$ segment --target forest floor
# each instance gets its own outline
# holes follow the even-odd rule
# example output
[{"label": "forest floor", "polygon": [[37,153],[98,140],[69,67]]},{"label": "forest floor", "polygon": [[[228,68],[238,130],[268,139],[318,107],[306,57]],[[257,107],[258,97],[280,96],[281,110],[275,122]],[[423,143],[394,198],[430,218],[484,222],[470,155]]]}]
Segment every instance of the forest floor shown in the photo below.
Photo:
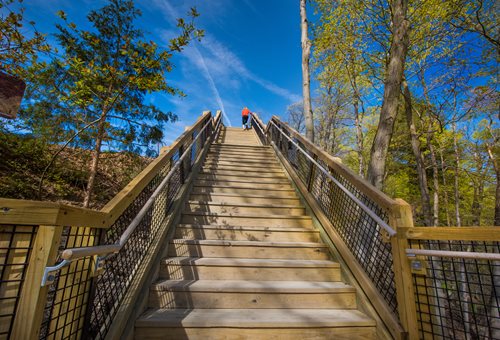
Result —
[{"label": "forest floor", "polygon": [[[51,201],[80,206],[82,205],[85,190],[88,176],[88,166],[92,152],[88,150],[77,148],[67,148],[59,154],[44,176],[43,185],[40,191],[39,187],[43,172],[50,162],[54,154],[60,149],[60,145],[47,145],[36,139],[0,132],[0,197],[33,200]],[[92,209],[100,209],[115,195],[133,179],[136,175],[150,163],[152,159],[128,152],[104,152],[101,156],[99,170],[96,179],[96,186],[91,205]]]}]

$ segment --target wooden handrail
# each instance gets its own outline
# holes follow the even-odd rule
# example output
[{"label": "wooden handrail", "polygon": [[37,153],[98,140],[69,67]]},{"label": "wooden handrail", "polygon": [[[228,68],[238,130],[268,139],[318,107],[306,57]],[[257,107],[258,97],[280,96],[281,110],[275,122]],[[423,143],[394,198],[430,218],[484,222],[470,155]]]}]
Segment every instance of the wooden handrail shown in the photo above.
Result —
[{"label": "wooden handrail", "polygon": [[404,237],[408,239],[421,240],[440,240],[461,241],[459,240],[468,241],[495,241],[500,242],[500,227],[488,226],[483,227],[479,226],[477,227],[423,227],[401,228],[401,237]]},{"label": "wooden handrail", "polygon": [[293,138],[295,138],[305,145],[308,150],[318,157],[318,159],[324,162],[334,170],[345,178],[355,187],[386,210],[391,210],[397,205],[394,199],[391,198],[381,191],[373,186],[363,178],[356,174],[350,169],[348,167],[341,163],[339,159],[330,155],[303,136],[285,122],[281,121],[278,116],[273,116],[271,119],[285,128]]},{"label": "wooden handrail", "polygon": [[183,144],[190,136],[193,132],[201,126],[206,117],[211,115],[210,111],[205,111],[197,120],[194,125],[189,128],[178,138],[174,141],[166,152],[163,152],[154,160],[125,187],[117,194],[99,211],[92,209],[77,207],[60,203],[14,199],[0,198],[0,224],[39,225],[64,226],[103,228],[109,228],[135,199],[151,180],[166,164],[177,150],[178,146]]},{"label": "wooden handrail", "polygon": [[33,225],[68,226],[82,227],[83,226],[92,226],[96,228],[105,228],[109,227],[107,222],[108,218],[108,214],[104,212],[85,208],[77,207],[59,203],[14,199],[0,198],[0,224]]}]

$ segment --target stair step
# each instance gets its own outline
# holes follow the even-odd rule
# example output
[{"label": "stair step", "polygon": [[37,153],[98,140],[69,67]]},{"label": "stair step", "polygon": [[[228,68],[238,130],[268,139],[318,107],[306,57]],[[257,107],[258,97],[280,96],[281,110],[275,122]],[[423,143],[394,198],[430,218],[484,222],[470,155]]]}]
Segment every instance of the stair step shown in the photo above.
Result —
[{"label": "stair step", "polygon": [[214,177],[218,177],[231,178],[231,177],[242,178],[257,177],[260,179],[286,179],[288,182],[288,177],[281,171],[272,172],[258,171],[250,171],[235,169],[231,170],[226,170],[200,171],[199,173],[200,179],[204,176],[210,177],[210,176]]},{"label": "stair step", "polygon": [[160,278],[175,280],[255,280],[266,281],[271,280],[306,281],[340,281],[341,276],[339,264],[332,261],[316,260],[293,260],[259,259],[209,258],[174,257],[163,260],[160,269]]},{"label": "stair step", "polygon": [[268,169],[278,170],[282,170],[281,166],[277,161],[269,162],[250,162],[234,160],[235,161],[217,160],[206,160],[203,164],[203,168],[216,168],[223,167],[232,168],[230,167],[237,168],[243,168],[252,169],[265,172]]},{"label": "stair step", "polygon": [[212,225],[225,225],[237,227],[242,226],[293,227],[312,227],[312,220],[310,216],[290,216],[286,215],[242,214],[236,215],[196,212],[182,212],[181,223],[185,224]]},{"label": "stair step", "polygon": [[287,308],[325,308],[352,309],[356,308],[356,299],[355,288],[340,282],[274,281],[222,280],[165,280],[153,284],[150,290],[149,301],[149,308],[274,308],[278,307]]},{"label": "stair step", "polygon": [[237,157],[253,158],[262,159],[266,158],[276,159],[275,152],[268,150],[255,150],[257,151],[249,150],[216,150],[210,149],[206,157],[232,157],[239,158]]},{"label": "stair step", "polygon": [[280,175],[284,175],[283,168],[261,168],[240,166],[238,167],[233,166],[215,165],[208,166],[203,166],[200,171],[205,173],[226,172],[236,172],[245,174],[249,176],[253,175],[257,175],[263,174],[267,175],[274,176],[278,174]]},{"label": "stair step", "polygon": [[219,180],[214,181],[208,180],[203,180],[199,179],[195,180],[194,185],[197,186],[221,186],[245,188],[271,189],[292,189],[292,185],[288,182],[275,184],[273,183],[264,183],[259,181],[258,179],[249,177],[246,181],[241,181]]},{"label": "stair step", "polygon": [[350,340],[357,339],[376,339],[376,322],[357,310],[343,309],[205,309],[159,309],[149,311],[136,321],[136,339],[184,339],[197,340],[214,339],[218,340],[227,339],[277,340],[328,339]]},{"label": "stair step", "polygon": [[240,151],[209,151],[206,158],[219,159],[223,158],[232,159],[237,159],[258,160],[272,160],[277,161],[277,159],[272,152],[267,152],[264,153],[260,152],[246,152],[244,150]]},{"label": "stair step", "polygon": [[280,198],[290,197],[295,198],[297,196],[294,190],[290,189],[276,190],[278,189],[264,189],[250,188],[231,186],[232,187],[224,186],[218,186],[214,185],[210,186],[197,186],[195,183],[192,193],[197,194],[226,193],[242,195],[265,195]]},{"label": "stair step", "polygon": [[261,157],[261,158],[241,156],[213,156],[209,155],[205,160],[205,162],[235,162],[239,164],[246,164],[250,165],[257,164],[267,164],[280,165],[277,159],[270,157]]},{"label": "stair step", "polygon": [[[287,177],[283,176],[274,176],[266,174],[259,173],[255,173],[252,175],[242,173],[235,175],[221,174],[217,172],[212,174],[203,172],[198,175],[197,179],[207,181],[230,181],[260,183],[288,184],[290,183]],[[261,176],[266,175],[268,176]]]},{"label": "stair step", "polygon": [[308,242],[277,242],[255,241],[205,240],[174,239],[170,243],[168,249],[168,257],[180,257],[184,256],[191,257],[214,257],[239,258],[280,259],[300,259],[323,260],[328,260],[329,256],[328,247],[322,243]]},{"label": "stair step", "polygon": [[250,241],[283,242],[320,242],[319,231],[311,229],[301,228],[267,227],[258,227],[246,226],[234,227],[222,225],[199,225],[181,224],[177,226],[175,233],[175,238],[184,239],[215,240]]},{"label": "stair step", "polygon": [[188,201],[185,206],[185,212],[202,212],[219,214],[234,215],[242,214],[249,215],[247,214],[270,215],[305,216],[305,208],[303,207],[280,205],[247,204],[225,204],[209,202],[195,201]]},{"label": "stair step", "polygon": [[298,197],[282,198],[272,196],[246,195],[224,194],[225,193],[213,194],[193,194],[193,192],[190,196],[190,200],[197,201],[211,202],[215,203],[248,204],[262,204],[281,205],[279,204],[287,205],[302,206]]}]

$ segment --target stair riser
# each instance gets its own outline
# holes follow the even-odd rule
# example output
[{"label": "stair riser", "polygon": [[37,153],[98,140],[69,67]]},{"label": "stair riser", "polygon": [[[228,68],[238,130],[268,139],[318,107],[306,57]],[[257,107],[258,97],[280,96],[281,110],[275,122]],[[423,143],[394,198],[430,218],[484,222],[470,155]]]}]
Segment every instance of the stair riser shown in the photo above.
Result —
[{"label": "stair riser", "polygon": [[305,208],[299,208],[277,207],[276,208],[261,206],[263,207],[241,206],[235,206],[213,205],[206,205],[194,203],[187,203],[184,211],[189,212],[202,212],[215,213],[236,215],[237,214],[246,214],[269,215],[301,216],[305,216]]},{"label": "stair riser", "polygon": [[198,187],[194,186],[192,193],[197,194],[224,193],[242,195],[260,195],[271,196],[279,198],[285,198],[290,197],[295,198],[297,197],[295,191],[289,190],[278,191],[276,190],[252,189],[248,188],[241,188],[219,187],[214,187],[202,186]]},{"label": "stair riser", "polygon": [[253,292],[232,292],[216,291],[206,292],[166,291],[159,291],[151,290],[149,298],[149,308],[165,308],[169,309],[176,308],[222,308],[227,309],[250,308],[276,308],[280,306],[284,308],[306,308],[310,309],[319,308],[342,309],[352,309],[356,308],[356,298],[354,292],[336,292],[334,289],[328,292],[316,293],[289,293],[271,292],[267,293]]},{"label": "stair riser", "polygon": [[346,340],[373,340],[377,339],[375,327],[360,327],[352,326],[352,327],[290,328],[210,328],[172,328],[168,327],[162,328],[147,328],[137,327],[135,333],[136,339],[168,339],[211,340],[242,340],[246,339],[259,340],[321,340],[325,339]]},{"label": "stair riser", "polygon": [[228,175],[218,174],[210,175],[200,174],[197,179],[205,181],[232,181],[247,182],[251,182],[255,183],[257,180],[259,183],[276,184],[290,184],[289,180],[285,177],[263,177],[252,175],[238,175],[240,176],[232,175]]},{"label": "stair riser", "polygon": [[277,161],[274,155],[270,154],[250,153],[242,151],[240,152],[209,152],[207,155],[207,159],[223,159],[238,160],[261,161]]},{"label": "stair riser", "polygon": [[201,215],[200,216],[194,215],[183,214],[181,220],[181,224],[210,225],[242,226],[260,226],[267,227],[265,226],[282,227],[301,227],[312,228],[312,222],[310,219],[288,218],[289,219],[268,217],[262,218],[254,218],[235,216],[217,216],[211,215],[207,216]]},{"label": "stair riser", "polygon": [[222,166],[245,167],[266,169],[268,168],[281,169],[279,163],[276,161],[251,162],[243,160],[212,160],[208,159],[204,162],[204,166],[210,166],[217,165]]},{"label": "stair riser", "polygon": [[241,166],[237,167],[233,166],[212,166],[208,167],[204,167],[201,169],[201,173],[218,174],[231,174],[240,176],[251,177],[257,177],[262,176],[263,172],[267,176],[284,176],[284,172],[281,168],[277,168],[257,169],[254,167],[247,167]]},{"label": "stair riser", "polygon": [[232,158],[239,159],[237,158],[254,159],[260,159],[258,160],[271,159],[276,160],[274,153],[268,152],[251,152],[243,150],[241,151],[211,151],[207,154],[207,158]]},{"label": "stair riser", "polygon": [[317,281],[321,282],[340,281],[340,268],[299,268],[293,267],[289,268],[269,267],[219,266],[198,266],[167,264],[164,263],[161,267],[160,272],[160,278],[164,279],[181,280],[255,280],[266,281],[279,279],[281,281]]},{"label": "stair riser", "polygon": [[300,200],[296,199],[288,198],[270,198],[260,197],[238,196],[222,196],[203,194],[192,194],[189,199],[193,201],[209,202],[225,204],[258,204],[281,205],[292,205],[300,207],[301,206]]},{"label": "stair riser", "polygon": [[265,179],[269,178],[276,179],[288,179],[282,171],[272,173],[266,172],[268,171],[263,172],[255,171],[249,171],[243,170],[236,169],[232,170],[221,170],[201,171],[198,176],[221,176],[225,178],[228,177],[235,177],[248,179],[250,177],[257,177],[261,179]]},{"label": "stair riser", "polygon": [[271,190],[275,189],[282,190],[292,190],[292,186],[288,183],[280,184],[266,183],[262,183],[256,178],[248,178],[247,182],[223,181],[196,180],[194,185],[197,186],[213,186],[211,185],[222,186],[234,187],[243,188],[250,188],[267,189]]},{"label": "stair riser", "polygon": [[208,156],[204,162],[210,162],[214,163],[219,162],[229,162],[234,163],[247,164],[251,166],[254,164],[272,164],[276,165],[279,163],[276,159],[268,157],[259,158],[253,157],[248,157],[228,156]]},{"label": "stair riser", "polygon": [[316,232],[290,232],[268,231],[242,230],[238,229],[230,230],[217,229],[199,228],[177,227],[175,237],[179,239],[217,240],[246,241],[256,241],[279,242],[319,242],[319,234]]},{"label": "stair riser", "polygon": [[179,257],[181,256],[190,257],[243,258],[268,259],[300,259],[323,260],[329,259],[327,249],[322,247],[313,248],[291,247],[268,247],[246,246],[234,246],[210,245],[176,244],[170,243],[168,251],[168,256],[173,257]]}]

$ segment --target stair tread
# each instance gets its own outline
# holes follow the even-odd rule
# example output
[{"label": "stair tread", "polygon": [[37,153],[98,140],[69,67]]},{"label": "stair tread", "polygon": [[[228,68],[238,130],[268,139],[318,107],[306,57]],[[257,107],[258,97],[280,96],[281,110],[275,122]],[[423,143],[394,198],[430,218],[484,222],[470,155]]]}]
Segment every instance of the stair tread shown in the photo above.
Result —
[{"label": "stair tread", "polygon": [[320,260],[276,259],[264,259],[242,258],[207,258],[185,257],[173,257],[162,260],[167,264],[182,265],[190,266],[194,265],[199,266],[227,266],[250,267],[267,267],[282,268],[286,267],[297,268],[338,268],[341,266],[336,262],[325,260]]},{"label": "stair tread", "polygon": [[[194,194],[197,195],[208,195],[211,197],[233,197],[252,198],[256,198],[275,199],[283,199],[283,198],[270,195],[266,196],[267,195],[262,195],[244,194],[224,193],[206,193],[204,194]],[[289,200],[295,200],[299,201],[301,200],[297,197],[292,197],[288,198],[285,199]]]},{"label": "stair tread", "polygon": [[232,292],[253,293],[251,292],[270,293],[307,293],[311,294],[318,293],[352,293],[356,291],[355,288],[342,282],[338,282],[326,281],[322,282],[310,281],[263,281],[241,280],[173,280],[166,279],[158,281],[151,286],[151,289],[157,291],[165,291],[206,292],[217,292],[221,293]]},{"label": "stair tread", "polygon": [[253,189],[258,190],[277,191],[296,191],[292,188],[288,189],[272,188],[256,188],[240,187],[236,186],[220,185],[215,185],[217,184],[211,185],[198,185],[195,183],[194,182],[194,187],[206,187],[211,188],[213,187],[218,188],[222,188],[241,189]]},{"label": "stair tread", "polygon": [[224,327],[247,328],[301,328],[324,327],[348,327],[352,326],[367,327],[374,327],[376,322],[364,314],[356,310],[342,309],[159,309],[149,311],[137,320],[136,327]]},{"label": "stair tread", "polygon": [[267,231],[271,232],[275,231],[284,232],[294,232],[315,233],[319,233],[319,231],[315,229],[303,227],[286,227],[264,226],[231,226],[220,224],[188,224],[184,223],[177,226],[183,228],[210,229],[224,230],[237,231]]},{"label": "stair tread", "polygon": [[267,204],[247,203],[243,204],[233,203],[225,203],[206,201],[189,200],[187,203],[190,204],[194,204],[211,206],[234,207],[239,207],[243,208],[247,207],[268,208],[288,208],[299,209],[304,208],[304,207],[300,205],[274,204]]},{"label": "stair tread", "polygon": [[207,212],[193,212],[185,211],[181,214],[185,215],[196,216],[225,217],[238,218],[266,219],[281,220],[311,220],[311,217],[307,215],[300,216],[286,215],[269,215],[257,214],[259,215],[251,214],[227,214]]},{"label": "stair tread", "polygon": [[304,248],[327,248],[326,244],[314,242],[286,242],[264,241],[229,240],[208,240],[186,239],[173,239],[170,243],[177,244],[207,245],[211,245],[218,246],[216,245],[227,246],[243,246],[266,247],[281,247]]}]

